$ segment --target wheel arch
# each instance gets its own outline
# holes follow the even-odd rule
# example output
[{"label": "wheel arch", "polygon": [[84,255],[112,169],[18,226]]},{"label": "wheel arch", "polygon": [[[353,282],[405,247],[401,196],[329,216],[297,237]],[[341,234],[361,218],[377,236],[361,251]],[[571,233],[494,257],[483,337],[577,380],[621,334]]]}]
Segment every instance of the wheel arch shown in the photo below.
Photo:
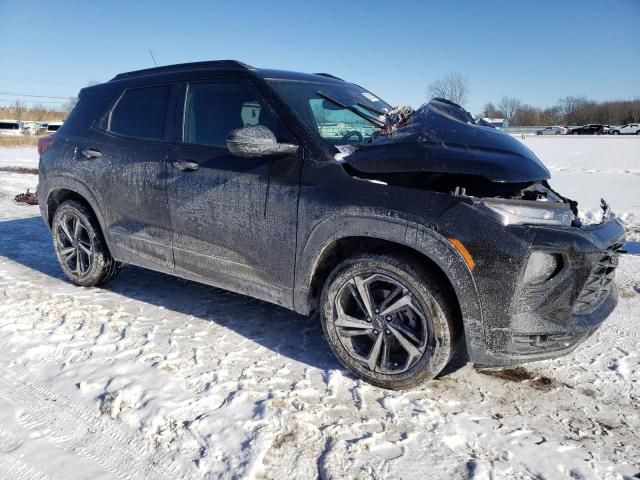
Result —
[{"label": "wheel arch", "polygon": [[296,266],[296,284],[294,290],[294,304],[297,311],[306,314],[313,312],[316,308],[319,294],[330,272],[344,259],[359,253],[394,251],[402,252],[421,262],[426,266],[436,270],[448,283],[457,301],[468,350],[477,341],[484,343],[482,323],[482,311],[476,285],[471,271],[462,256],[443,235],[422,225],[400,219],[345,216],[326,219],[315,227],[305,243]]},{"label": "wheel arch", "polygon": [[96,216],[100,229],[109,249],[111,249],[111,240],[105,223],[103,214],[98,202],[87,186],[75,179],[64,177],[59,177],[51,180],[46,199],[45,210],[47,226],[51,227],[52,222],[55,211],[61,203],[67,200],[74,200],[85,205]]}]

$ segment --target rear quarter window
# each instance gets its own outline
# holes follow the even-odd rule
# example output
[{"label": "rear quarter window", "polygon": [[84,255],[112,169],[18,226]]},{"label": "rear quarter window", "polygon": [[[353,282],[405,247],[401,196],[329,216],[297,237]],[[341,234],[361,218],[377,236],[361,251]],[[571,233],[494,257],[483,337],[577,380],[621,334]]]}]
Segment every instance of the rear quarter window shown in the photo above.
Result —
[{"label": "rear quarter window", "polygon": [[81,93],[78,102],[67,118],[57,131],[63,135],[81,135],[85,133],[90,129],[97,117],[107,109],[109,104],[113,102],[115,93],[106,91],[101,92]]},{"label": "rear quarter window", "polygon": [[165,129],[168,107],[173,87],[169,85],[127,89],[118,101],[109,115],[107,129],[111,132],[130,137],[160,140],[165,139]]}]

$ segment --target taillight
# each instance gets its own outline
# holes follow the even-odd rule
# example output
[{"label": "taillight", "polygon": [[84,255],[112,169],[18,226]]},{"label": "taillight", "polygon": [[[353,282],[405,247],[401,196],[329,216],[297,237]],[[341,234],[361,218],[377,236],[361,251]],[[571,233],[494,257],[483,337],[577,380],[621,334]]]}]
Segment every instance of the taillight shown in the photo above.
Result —
[{"label": "taillight", "polygon": [[56,142],[57,138],[53,135],[44,136],[39,138],[37,144],[37,148],[39,156],[41,156]]}]

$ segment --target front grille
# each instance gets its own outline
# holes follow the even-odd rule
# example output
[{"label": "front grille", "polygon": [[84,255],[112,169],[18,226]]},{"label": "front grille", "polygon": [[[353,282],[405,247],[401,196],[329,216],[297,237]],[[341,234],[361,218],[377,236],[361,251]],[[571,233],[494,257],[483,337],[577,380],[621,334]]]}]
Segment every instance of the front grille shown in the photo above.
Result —
[{"label": "front grille", "polygon": [[575,304],[574,312],[579,313],[585,313],[591,311],[596,307],[606,298],[610,291],[614,278],[616,268],[618,264],[619,251],[622,247],[622,243],[616,243],[607,248],[591,272]]}]

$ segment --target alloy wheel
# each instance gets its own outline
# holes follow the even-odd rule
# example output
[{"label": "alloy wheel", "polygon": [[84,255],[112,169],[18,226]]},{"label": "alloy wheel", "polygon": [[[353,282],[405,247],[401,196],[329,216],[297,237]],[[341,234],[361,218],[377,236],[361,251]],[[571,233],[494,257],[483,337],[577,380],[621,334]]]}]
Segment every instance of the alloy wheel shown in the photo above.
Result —
[{"label": "alloy wheel", "polygon": [[376,273],[354,276],[340,288],[335,300],[335,310],[334,325],[340,342],[353,358],[369,370],[377,373],[390,374],[403,373],[412,367],[425,353],[429,334],[427,318],[415,295],[402,283],[386,275]]},{"label": "alloy wheel", "polygon": [[76,276],[81,277],[85,275],[91,270],[95,257],[95,250],[93,241],[89,234],[89,230],[82,219],[77,215],[66,212],[60,219],[56,226],[56,232],[59,258],[66,268]]}]

